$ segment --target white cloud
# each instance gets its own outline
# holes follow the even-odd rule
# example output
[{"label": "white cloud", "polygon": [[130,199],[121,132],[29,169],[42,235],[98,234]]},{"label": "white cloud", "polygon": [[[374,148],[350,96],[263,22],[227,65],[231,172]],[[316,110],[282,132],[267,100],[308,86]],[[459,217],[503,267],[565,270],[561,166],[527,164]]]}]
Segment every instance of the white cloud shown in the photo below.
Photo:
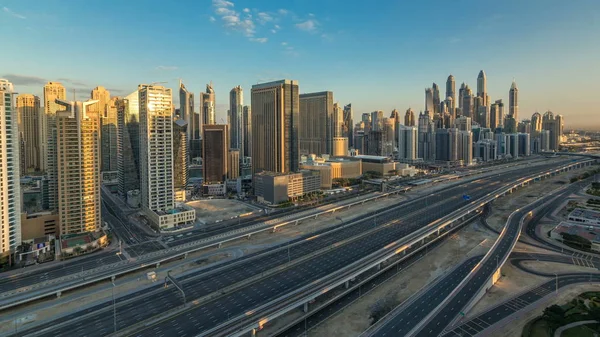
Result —
[{"label": "white cloud", "polygon": [[212,16],[210,16],[209,19],[210,22],[214,22],[217,20]]},{"label": "white cloud", "polygon": [[280,26],[279,25],[275,25],[274,28],[278,30],[280,29]]},{"label": "white cloud", "polygon": [[229,9],[225,7],[219,7],[215,9],[215,13],[222,16],[233,15],[237,14],[235,10]]},{"label": "white cloud", "polygon": [[321,38],[326,41],[333,41],[333,37],[331,35],[327,34],[321,34]]},{"label": "white cloud", "polygon": [[264,37],[260,38],[252,38],[248,39],[252,42],[265,43],[268,41],[268,38]]},{"label": "white cloud", "polygon": [[232,2],[224,0],[213,0],[212,2],[214,7],[234,7],[234,5]]},{"label": "white cloud", "polygon": [[281,42],[282,47],[283,46],[285,46],[289,43],[285,42]]},{"label": "white cloud", "polygon": [[309,17],[313,17],[316,16],[312,13],[309,13],[308,15]]},{"label": "white cloud", "polygon": [[273,29],[272,28],[271,33],[275,34],[276,32],[277,34],[277,30]]},{"label": "white cloud", "polygon": [[273,20],[273,18],[270,14],[263,12],[259,12],[257,15],[258,19],[257,20],[260,24],[264,24],[263,25]]},{"label": "white cloud", "polygon": [[243,11],[245,13],[249,13],[250,11],[250,9],[248,8],[244,8]]},{"label": "white cloud", "polygon": [[158,70],[163,70],[167,71],[176,70],[179,68],[176,66],[168,66],[160,65],[155,68]]},{"label": "white cloud", "polygon": [[278,12],[280,15],[284,16],[288,14],[290,12],[287,10],[283,9],[279,9]]},{"label": "white cloud", "polygon": [[298,29],[309,32],[313,32],[316,31],[318,24],[318,22],[317,21],[313,19],[310,19],[303,22],[299,23],[295,25]]},{"label": "white cloud", "polygon": [[3,11],[8,14],[16,18],[21,19],[26,19],[26,17],[20,14],[14,12],[8,8],[7,7],[3,7]]}]

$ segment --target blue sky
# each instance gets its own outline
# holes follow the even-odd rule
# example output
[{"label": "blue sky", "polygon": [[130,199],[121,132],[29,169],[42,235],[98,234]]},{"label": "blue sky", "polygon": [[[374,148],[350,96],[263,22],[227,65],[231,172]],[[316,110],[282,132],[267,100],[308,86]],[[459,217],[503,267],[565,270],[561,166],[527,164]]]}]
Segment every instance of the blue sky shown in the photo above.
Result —
[{"label": "blue sky", "polygon": [[93,87],[101,85],[120,95],[132,92],[139,83],[169,81],[168,86],[176,89],[179,77],[197,95],[211,79],[216,89],[218,119],[225,117],[229,89],[239,84],[245,89],[245,103],[250,104],[251,84],[285,78],[299,80],[301,92],[331,90],[339,103],[353,103],[356,119],[363,111],[384,110],[388,115],[394,107],[404,112],[409,106],[418,111],[424,107],[424,89],[436,81],[444,91],[447,75],[454,74],[458,86],[464,81],[474,88],[479,69],[487,71],[490,98],[507,100],[512,79],[516,78],[520,91],[520,118],[528,117],[537,110],[542,112],[548,109],[565,116],[567,127],[600,127],[597,80],[600,76],[600,0],[590,0],[416,1],[396,0],[392,1],[272,0],[119,1],[39,0],[0,0],[0,76],[13,80],[19,92],[41,94],[45,80],[62,81],[69,90],[76,89],[79,98],[87,97]]}]

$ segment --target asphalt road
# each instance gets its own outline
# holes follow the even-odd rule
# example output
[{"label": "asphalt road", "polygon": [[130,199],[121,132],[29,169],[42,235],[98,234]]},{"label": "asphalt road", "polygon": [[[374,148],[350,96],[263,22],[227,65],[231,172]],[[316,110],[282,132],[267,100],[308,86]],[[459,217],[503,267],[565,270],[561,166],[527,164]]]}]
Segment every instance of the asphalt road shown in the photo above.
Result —
[{"label": "asphalt road", "polygon": [[[381,227],[378,231],[366,237],[338,247],[324,254],[298,264],[294,267],[252,284],[239,290],[185,312],[171,320],[150,327],[144,332],[155,335],[185,335],[204,330],[238,315],[267,301],[326,275],[410,233],[437,218],[465,204],[460,191],[465,189],[469,191],[472,199],[476,199],[493,189],[501,182],[513,181],[520,173],[511,172],[472,182],[466,188],[461,186],[444,191],[427,198],[428,208],[416,202],[381,214],[377,221],[364,221],[347,229],[318,237],[290,247],[288,253],[277,251],[258,260],[250,260],[241,268],[235,265],[229,270],[224,270],[214,274],[203,274],[197,277],[181,280],[189,300],[203,296],[292,260],[356,235],[372,228]],[[152,317],[181,304],[181,298],[173,286],[149,296],[142,296],[121,305],[117,309],[118,326],[121,328]],[[103,335],[112,331],[112,318],[110,312],[105,311],[92,314],[81,321],[69,322],[65,325],[48,331],[47,335],[77,335],[86,336]],[[400,223],[385,227],[377,224],[400,219]],[[104,308],[110,307],[109,303],[105,303]]]},{"label": "asphalt road", "polygon": [[[442,336],[453,337],[464,337],[475,336],[496,323],[510,316],[565,286],[578,283],[595,283],[600,282],[600,275],[596,271],[588,273],[570,273],[557,275],[545,273],[539,273],[521,266],[521,262],[533,259],[531,257],[524,257],[510,260],[514,265],[527,272],[544,276],[549,277],[549,280],[534,288],[516,296],[496,306],[489,309],[482,313],[463,322],[459,325],[444,333]],[[563,256],[548,256],[545,258],[540,258],[540,260],[564,263],[573,263],[568,260],[563,260]]]},{"label": "asphalt road", "polygon": [[[467,283],[432,317],[428,321],[418,332],[416,336],[436,336],[442,333],[447,326],[458,316],[463,309],[485,284],[490,276],[498,269],[498,263],[511,253],[512,247],[519,234],[520,227],[520,220],[529,212],[540,205],[550,197],[555,195],[553,194],[540,199],[533,204],[524,207],[513,213],[506,226],[488,260],[484,261],[474,273]],[[550,209],[550,205],[546,204],[534,217],[532,221],[538,222]],[[571,193],[570,188],[565,192],[561,192],[561,196],[565,196]]]},{"label": "asphalt road", "polygon": [[30,286],[67,275],[69,275],[96,268],[101,266],[118,262],[124,259],[124,258],[115,254],[115,252],[98,252],[93,255],[81,257],[71,262],[55,264],[50,268],[39,269],[34,267],[29,270],[22,273],[11,275],[3,275],[0,279],[0,293],[11,291],[24,287]]},{"label": "asphalt road", "polygon": [[[155,324],[135,334],[137,335],[178,336],[193,335],[200,331],[204,331],[288,292],[303,286],[340,268],[409,234],[433,220],[458,208],[467,203],[463,200],[461,191],[466,190],[474,200],[495,189],[502,182],[511,182],[523,172],[512,172],[472,182],[466,187],[456,187],[427,198],[428,208],[421,204],[400,208],[391,212],[382,214],[378,222],[383,223],[400,218],[400,224],[384,227],[369,236],[338,247],[324,254],[298,264],[292,268],[266,278],[214,300],[186,311],[172,319]],[[244,269],[234,268],[230,272],[222,271],[217,279],[211,280],[194,281],[191,287],[184,284],[187,293],[194,292],[198,295],[211,293],[230,282],[246,279],[247,275],[241,274],[250,271],[259,273],[274,266],[265,267],[273,260],[285,263],[288,255],[277,251],[271,259],[263,258],[258,266],[246,265]],[[129,302],[122,310],[126,313],[118,316],[119,326],[127,326],[140,320],[141,316],[153,316],[152,308],[157,307],[156,312],[162,312],[181,303],[180,298],[173,289],[171,294],[167,296],[153,295],[151,299],[142,299],[148,303]],[[373,221],[365,221],[348,229],[319,237],[297,246],[293,246],[290,253],[304,249],[309,252],[316,251],[314,245],[329,246],[334,242],[339,242],[343,235],[355,236],[352,231],[363,232],[378,225]],[[111,317],[104,315],[98,315],[85,319],[86,325],[110,326]],[[77,330],[76,326],[69,324],[62,328],[52,331],[52,335],[61,335],[70,333],[85,334],[88,329]],[[188,294],[188,298],[196,298]]]}]

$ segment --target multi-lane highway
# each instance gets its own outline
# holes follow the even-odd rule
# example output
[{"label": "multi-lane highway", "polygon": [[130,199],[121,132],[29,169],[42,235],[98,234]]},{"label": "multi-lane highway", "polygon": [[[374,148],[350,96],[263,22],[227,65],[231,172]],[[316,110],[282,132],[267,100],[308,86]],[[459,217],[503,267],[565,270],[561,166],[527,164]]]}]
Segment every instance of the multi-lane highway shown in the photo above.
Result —
[{"label": "multi-lane highway", "polygon": [[[535,260],[569,264],[576,264],[570,257],[562,255],[534,254],[513,253],[511,256],[511,263],[520,269],[532,274],[548,277],[550,279],[499,304],[488,309],[483,312],[460,323],[442,334],[445,337],[468,337],[477,335],[501,321],[537,302],[549,295],[558,291],[562,288],[569,285],[585,283],[596,283],[600,282],[600,275],[595,269],[591,269],[589,273],[582,272],[572,273],[543,273],[528,268],[521,265],[522,262]],[[594,264],[590,264],[590,268],[598,267]]]},{"label": "multi-lane highway", "polygon": [[[545,202],[544,206],[537,212],[530,223],[536,223],[549,211],[555,208],[557,202],[561,202],[567,196],[581,186],[573,185],[560,193],[560,197],[556,198],[557,191],[513,213],[497,242],[488,255],[487,259],[481,264],[467,261],[440,280],[435,285],[415,297],[411,303],[403,305],[399,310],[395,310],[395,314],[389,316],[375,328],[368,332],[368,336],[400,336],[408,334],[409,332],[424,336],[437,336],[461,311],[477,293],[510,252],[519,235],[521,219],[531,210]],[[419,325],[424,319],[428,319],[423,327]],[[446,300],[441,308],[437,307]],[[448,302],[449,296],[453,296]],[[463,280],[469,281],[464,284]],[[552,202],[547,202],[552,198]],[[477,264],[477,268],[473,268]]]},{"label": "multi-lane highway", "polygon": [[[285,269],[226,293],[215,299],[195,305],[177,316],[142,329],[139,335],[188,335],[207,330],[220,323],[247,313],[272,299],[309,284],[313,281],[330,274],[372,252],[376,251],[422,227],[433,220],[458,208],[466,203],[461,192],[464,187],[456,187],[441,192],[436,196],[429,197],[429,207],[423,207],[422,203],[413,202],[380,214],[377,221],[373,220],[356,221],[354,226],[328,234],[313,237],[282,251],[273,252],[262,257],[256,261],[247,261],[243,267],[233,266],[214,274],[203,274],[192,280],[182,280],[188,300],[196,299],[209,294],[213,294],[227,287],[286,264],[293,264],[294,268]],[[146,296],[142,296],[117,307],[117,322],[119,328],[126,327],[180,305],[182,301],[174,287]],[[100,312],[88,315],[83,321],[71,321],[44,332],[49,335],[102,335],[112,330],[112,317],[105,312]],[[499,184],[511,182],[523,172],[509,172],[490,178],[477,180],[468,184],[466,188],[474,200],[497,188]],[[323,248],[327,249],[316,256],[305,258],[308,254],[318,252]],[[350,240],[358,234],[365,235],[358,240]],[[547,166],[557,166],[556,162]],[[542,170],[541,166],[533,170]],[[94,325],[94,329],[85,328]],[[365,234],[369,229],[373,232]]]}]

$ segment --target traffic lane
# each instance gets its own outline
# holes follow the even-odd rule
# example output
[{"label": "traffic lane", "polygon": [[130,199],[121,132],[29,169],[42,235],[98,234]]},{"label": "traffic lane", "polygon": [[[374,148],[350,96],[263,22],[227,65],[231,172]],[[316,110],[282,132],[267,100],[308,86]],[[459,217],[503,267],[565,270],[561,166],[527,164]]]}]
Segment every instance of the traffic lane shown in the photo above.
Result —
[{"label": "traffic lane", "polygon": [[[171,247],[172,247],[199,240],[224,233],[234,230],[247,227],[267,221],[279,220],[284,221],[289,218],[307,210],[314,208],[314,206],[301,206],[301,207],[275,213],[244,221],[240,218],[226,220],[218,224],[211,224],[203,229],[188,231],[187,233],[167,236],[164,237],[165,242]],[[347,195],[345,198],[333,200],[323,204],[315,205],[321,207],[326,206],[351,199],[371,193],[371,191],[364,191],[359,193]],[[166,241],[171,240],[173,241],[166,242]]]},{"label": "traffic lane", "polygon": [[[176,239],[176,235],[165,237],[165,240],[174,239],[173,241],[165,243],[171,247],[191,242],[229,231],[236,228],[225,228],[225,229],[213,232],[205,232],[207,233],[199,232],[200,233],[192,232],[194,234],[190,236],[186,236],[182,237],[178,240]],[[513,177],[520,175],[521,172],[507,172],[505,173],[498,173],[498,178],[504,178],[503,181],[506,181],[505,178],[508,173]],[[552,166],[559,165],[557,164],[553,164],[551,165],[545,165],[534,169],[539,170],[543,170],[547,169]],[[455,192],[461,189],[465,189],[463,185],[450,188]],[[481,178],[487,180],[491,181],[496,177],[495,175],[491,177]],[[293,212],[284,216],[290,216],[299,212]],[[244,226],[240,226],[240,228],[249,226],[252,224],[245,224]],[[256,221],[256,223],[263,222],[265,221]],[[532,169],[531,172],[536,171]],[[299,211],[304,211],[304,209]]]},{"label": "traffic lane", "polygon": [[409,332],[442,302],[474,268],[476,264],[480,262],[483,256],[476,256],[466,260],[457,268],[437,282],[435,287],[431,288],[428,292],[422,294],[413,302],[407,307],[392,318],[386,321],[385,324],[376,331],[373,336],[389,337],[390,336],[401,336],[405,335]]},{"label": "traffic lane", "polygon": [[[547,281],[539,286],[486,311],[483,313],[464,322],[460,325],[445,333],[441,336],[474,336],[484,331],[494,324],[510,316],[550,294],[556,291],[557,280],[554,278]],[[558,275],[558,289],[562,288],[568,285],[579,283],[600,282],[600,275],[594,274],[575,273],[573,274]]]},{"label": "traffic lane", "polygon": [[[243,314],[256,307],[264,304],[270,298],[274,298],[285,292],[293,290],[288,288],[292,286],[296,288],[306,285],[315,280],[330,274],[329,270],[336,270],[352,262],[361,257],[370,253],[367,248],[368,245],[373,243],[380,248],[388,241],[376,240],[381,238],[376,238],[370,242],[363,240],[356,241],[363,247],[343,246],[337,249],[337,253],[333,256],[326,255],[321,257],[314,267],[304,266],[308,263],[302,263],[290,271],[285,271],[257,282],[254,289],[251,286],[248,293],[244,293],[244,288],[233,293],[235,297],[246,298],[252,295],[262,295],[266,293],[270,294],[270,297],[262,298],[260,302],[256,302],[255,298],[242,304],[238,303],[236,307],[228,308],[231,316],[235,316]],[[177,328],[186,325],[185,321],[178,316],[166,322],[162,322],[155,326],[150,327],[143,330],[137,335],[142,335],[150,333],[161,333],[166,334],[178,332]],[[202,329],[210,329],[216,325],[208,321],[201,322]],[[195,316],[202,316],[200,309],[190,309],[195,312]],[[222,312],[213,312],[213,316],[217,316],[222,315]],[[284,277],[284,281],[275,279],[280,275]],[[314,276],[309,279],[306,278],[306,275]],[[210,306],[210,302],[205,305],[201,307]],[[296,274],[298,270],[303,271],[299,274]],[[196,333],[203,330],[195,330]],[[193,327],[188,326],[188,328],[193,329]]]},{"label": "traffic lane", "polygon": [[[303,269],[301,271],[295,270],[291,271],[295,279],[286,282],[276,280],[272,283],[279,285],[279,290],[286,291],[292,285],[296,285],[308,282],[305,275],[312,275],[311,279],[324,276],[332,270],[348,263],[361,256],[354,247],[350,247],[347,251],[338,253],[346,259],[339,261],[335,261],[335,258],[317,262],[315,269],[320,273],[312,273],[311,270]],[[200,287],[203,291],[199,293],[195,290],[198,288],[186,289],[186,297],[191,298],[205,294],[211,293],[225,286],[223,278],[229,278],[231,283],[244,278],[245,276],[240,274],[246,269],[239,270],[231,273],[224,273],[222,278],[200,282]],[[134,302],[119,308],[119,312],[126,312],[118,317],[120,326],[126,326],[136,322],[140,319],[140,315],[145,316],[151,316],[157,313],[152,311],[140,312],[139,308],[147,307],[148,298],[144,298],[144,303]],[[153,300],[160,302],[164,305],[168,303],[168,307],[173,307],[181,303],[181,299],[175,296],[163,294],[153,296]],[[273,288],[268,288],[268,285],[262,285],[264,292],[261,294],[268,294],[272,295],[275,293]],[[243,305],[244,310],[248,307],[256,304],[256,299]],[[88,321],[94,324],[102,318],[96,317]],[[385,243],[381,241],[374,244],[379,248]],[[65,332],[72,331],[71,327],[66,327]],[[105,324],[110,324],[110,317],[108,317]],[[131,316],[131,320],[127,321],[127,316]],[[239,296],[243,297],[247,294],[243,293]],[[236,309],[243,304],[238,303]],[[177,324],[172,328],[177,330]],[[352,252],[352,256],[347,255]],[[234,310],[233,314],[238,314]],[[367,246],[364,242],[362,245]],[[210,324],[209,321],[204,323]],[[385,242],[389,242],[388,238]],[[77,329],[76,325],[73,329]],[[61,333],[60,329],[57,333]],[[126,314],[131,312],[131,315]],[[156,333],[156,330],[151,333]]]},{"label": "traffic lane", "polygon": [[114,252],[103,252],[101,253],[94,253],[89,257],[73,263],[65,263],[52,267],[46,268],[25,274],[18,274],[2,277],[0,281],[0,293],[9,292],[24,287],[28,287],[40,283],[66,276],[108,265],[121,261],[121,258]]},{"label": "traffic lane", "polygon": [[443,308],[429,320],[425,326],[417,333],[417,336],[438,336],[446,327],[461,311],[464,307],[471,299],[484,285],[490,275],[498,268],[498,264],[510,250],[514,241],[518,234],[520,219],[536,206],[532,205],[522,210],[517,211],[515,215],[510,218],[510,221],[505,228],[505,234],[501,238],[488,260],[487,259],[473,275],[473,276]]}]

